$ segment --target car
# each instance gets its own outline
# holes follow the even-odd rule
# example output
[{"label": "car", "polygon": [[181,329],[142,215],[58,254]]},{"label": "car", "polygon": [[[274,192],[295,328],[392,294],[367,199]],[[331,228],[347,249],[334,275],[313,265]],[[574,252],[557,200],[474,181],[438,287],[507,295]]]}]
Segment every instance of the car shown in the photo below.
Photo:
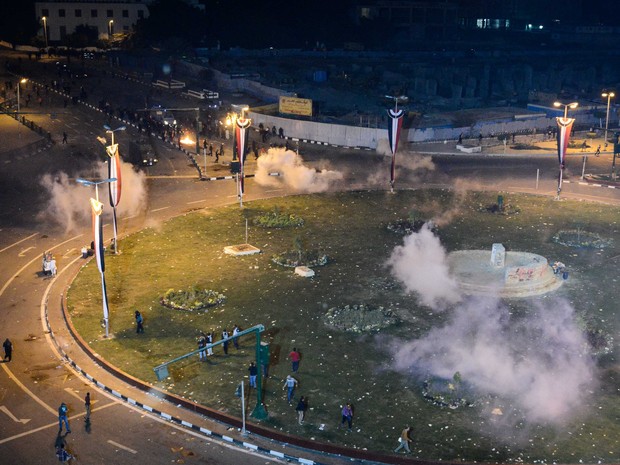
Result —
[{"label": "car", "polygon": [[176,120],[172,112],[168,111],[160,105],[152,106],[151,113],[151,118],[156,121],[163,123],[165,125],[173,126],[177,124]]},{"label": "car", "polygon": [[143,166],[151,166],[155,165],[158,161],[157,159],[151,156],[146,156],[148,157],[143,158],[142,163]]}]

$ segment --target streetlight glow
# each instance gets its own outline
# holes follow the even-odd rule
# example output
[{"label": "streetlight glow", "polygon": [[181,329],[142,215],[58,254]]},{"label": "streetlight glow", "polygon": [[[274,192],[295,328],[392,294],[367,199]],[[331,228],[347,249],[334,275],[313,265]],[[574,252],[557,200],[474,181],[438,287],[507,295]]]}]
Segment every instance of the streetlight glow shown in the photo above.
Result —
[{"label": "streetlight glow", "polygon": [[574,102],[567,104],[562,103],[562,102],[557,101],[553,103],[554,107],[558,108],[563,106],[564,108],[564,118],[568,118],[567,117],[568,108],[573,109],[577,108],[578,106],[578,102]]},{"label": "streetlight glow", "polygon": [[114,20],[110,20],[108,26],[109,24],[109,33],[110,39],[113,34],[113,26]]},{"label": "streetlight glow", "polygon": [[46,50],[48,47],[48,41],[47,24],[47,20],[46,16],[43,16],[42,19],[44,27],[44,31]]},{"label": "streetlight glow", "polygon": [[102,126],[106,129],[106,133],[110,133],[111,135],[111,145],[114,145],[114,132],[119,131],[124,131],[126,130],[126,126],[121,126],[113,130],[111,128],[109,125],[106,124]]},{"label": "streetlight glow", "polygon": [[23,78],[17,82],[17,114],[21,113],[20,112],[20,86],[21,84],[25,84],[27,82],[27,78]]}]

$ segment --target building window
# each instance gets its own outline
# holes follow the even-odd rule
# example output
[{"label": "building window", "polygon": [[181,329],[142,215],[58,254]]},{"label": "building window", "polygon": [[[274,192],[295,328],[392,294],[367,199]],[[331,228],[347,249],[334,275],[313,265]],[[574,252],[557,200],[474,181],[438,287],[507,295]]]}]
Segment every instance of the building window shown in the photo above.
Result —
[{"label": "building window", "polygon": [[66,15],[65,9],[60,9],[58,10],[59,16],[60,17],[65,17]]},{"label": "building window", "polygon": [[144,19],[144,11],[142,10],[138,10],[138,18],[142,19],[143,17]]},{"label": "building window", "polygon": [[129,16],[129,11],[127,9],[123,9],[122,12],[122,17],[124,18],[128,18]]},{"label": "building window", "polygon": [[109,9],[107,11],[107,16],[108,18],[112,18],[113,16],[113,10]]},{"label": "building window", "polygon": [[129,32],[129,26],[125,25],[123,27],[123,31],[125,32]]},{"label": "building window", "polygon": [[66,26],[60,26],[59,29],[60,35],[60,39],[63,40],[66,38],[67,33]]},{"label": "building window", "polygon": [[98,16],[98,10],[94,9],[91,9],[91,18],[97,18]]},{"label": "building window", "polygon": [[42,9],[42,16],[45,17],[49,17],[49,9]]},{"label": "building window", "polygon": [[76,9],[75,12],[75,17],[82,17],[82,10],[80,9]]}]

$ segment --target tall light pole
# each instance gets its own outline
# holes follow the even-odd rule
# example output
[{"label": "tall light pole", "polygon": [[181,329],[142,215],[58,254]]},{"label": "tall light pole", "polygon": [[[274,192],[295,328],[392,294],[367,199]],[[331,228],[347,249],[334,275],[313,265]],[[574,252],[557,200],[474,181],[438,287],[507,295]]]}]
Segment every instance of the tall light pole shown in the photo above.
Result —
[{"label": "tall light pole", "polygon": [[27,82],[27,78],[23,78],[17,82],[17,113],[19,116],[20,110],[20,90],[21,84],[23,84]]},{"label": "tall light pole", "polygon": [[560,200],[560,195],[562,188],[563,176],[563,172],[565,165],[565,158],[569,143],[570,135],[575,119],[573,118],[568,118],[568,108],[574,109],[578,107],[577,101],[567,104],[557,101],[553,103],[554,107],[564,107],[564,118],[556,117],[558,128],[557,145],[559,164],[558,184],[556,200]]},{"label": "tall light pole", "polygon": [[47,51],[48,45],[48,41],[47,24],[47,20],[46,16],[43,16],[42,19],[44,28],[44,32],[46,49]]},{"label": "tall light pole", "polygon": [[609,111],[610,113],[610,99],[616,96],[614,92],[605,92],[600,95],[604,98],[607,98],[606,120],[605,129],[605,133],[604,140],[606,144],[608,141],[607,137],[608,135]]},{"label": "tall light pole", "polygon": [[95,256],[101,277],[102,289],[103,318],[105,326],[105,337],[109,338],[109,312],[104,272],[105,268],[103,253],[103,241],[101,217],[103,206],[98,197],[98,185],[104,183],[110,183],[116,181],[116,178],[111,178],[98,181],[91,181],[79,178],[75,181],[85,186],[95,186],[96,194],[96,199],[90,199],[92,210],[93,229],[95,249]]},{"label": "tall light pole", "polygon": [[109,25],[109,37],[111,40],[113,33],[113,26],[114,20],[109,20],[108,27]]}]

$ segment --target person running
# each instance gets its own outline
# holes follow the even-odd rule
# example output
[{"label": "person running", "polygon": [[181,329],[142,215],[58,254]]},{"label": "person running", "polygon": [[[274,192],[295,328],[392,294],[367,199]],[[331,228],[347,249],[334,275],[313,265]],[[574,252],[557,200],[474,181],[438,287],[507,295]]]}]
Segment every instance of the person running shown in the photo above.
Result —
[{"label": "person running", "polygon": [[4,354],[4,361],[10,362],[12,359],[12,354],[13,346],[11,341],[7,338],[4,342],[3,344]]},{"label": "person running", "polygon": [[412,440],[410,436],[410,433],[412,428],[409,426],[402,430],[401,435],[399,438],[399,443],[398,447],[394,450],[394,452],[398,452],[400,450],[404,448],[407,453],[411,453],[410,449],[409,444]]},{"label": "person running", "polygon": [[63,132],[62,143],[63,144],[67,144],[68,142],[67,137],[68,139],[68,136],[66,132]]},{"label": "person running", "polygon": [[595,156],[598,157],[600,156],[601,150],[601,145],[598,145],[598,146],[595,152]]}]

